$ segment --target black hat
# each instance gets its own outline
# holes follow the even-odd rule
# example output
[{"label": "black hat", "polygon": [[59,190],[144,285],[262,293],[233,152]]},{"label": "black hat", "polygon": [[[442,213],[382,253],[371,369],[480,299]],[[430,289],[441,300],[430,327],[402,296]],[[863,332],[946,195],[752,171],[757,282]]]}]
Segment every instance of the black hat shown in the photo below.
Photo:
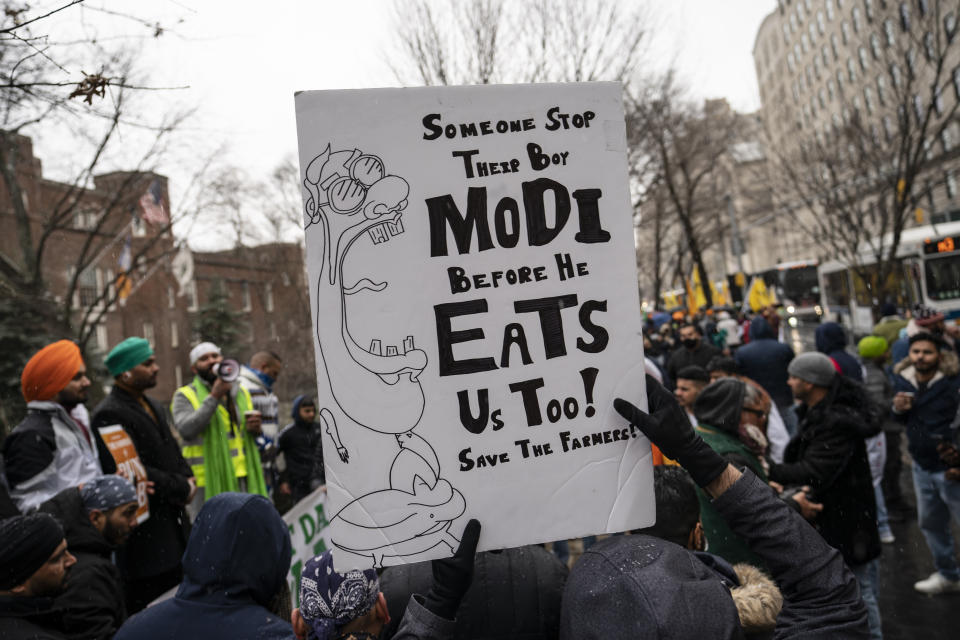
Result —
[{"label": "black hat", "polygon": [[64,539],[64,532],[60,525],[51,515],[44,513],[37,513],[25,516],[17,516],[0,521],[0,590],[9,590],[23,583],[35,573],[50,557]]}]

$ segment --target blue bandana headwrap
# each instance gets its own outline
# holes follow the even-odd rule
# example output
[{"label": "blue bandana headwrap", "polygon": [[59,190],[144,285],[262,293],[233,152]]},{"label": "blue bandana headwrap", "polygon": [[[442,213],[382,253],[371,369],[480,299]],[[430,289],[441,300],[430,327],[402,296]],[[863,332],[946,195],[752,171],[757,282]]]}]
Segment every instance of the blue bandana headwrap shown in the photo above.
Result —
[{"label": "blue bandana headwrap", "polygon": [[106,511],[122,505],[137,501],[136,491],[132,483],[122,476],[116,475],[104,475],[84,484],[80,492],[83,504],[87,512],[95,510]]},{"label": "blue bandana headwrap", "polygon": [[380,590],[378,577],[374,568],[362,571],[354,569],[342,574],[333,569],[333,558],[329,550],[309,560],[305,565],[300,579],[300,614],[309,625],[317,640],[326,640],[333,637],[338,627],[346,624],[368,613],[376,604]]}]

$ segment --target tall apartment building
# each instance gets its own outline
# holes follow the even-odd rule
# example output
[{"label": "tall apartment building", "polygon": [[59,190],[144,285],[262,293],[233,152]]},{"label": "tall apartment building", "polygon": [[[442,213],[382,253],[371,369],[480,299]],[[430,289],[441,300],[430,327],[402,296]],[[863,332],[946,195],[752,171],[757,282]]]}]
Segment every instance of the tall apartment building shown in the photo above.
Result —
[{"label": "tall apartment building", "polygon": [[[222,287],[232,308],[240,312],[245,332],[239,353],[226,354],[245,361],[257,350],[268,349],[279,353],[286,367],[275,389],[283,401],[301,393],[316,393],[312,327],[302,247],[296,244],[277,243],[212,253],[192,252],[193,279],[182,288],[174,275],[175,238],[163,224],[150,224],[144,208],[152,201],[170,211],[166,177],[151,173],[117,172],[96,176],[91,187],[71,191],[79,205],[72,207],[72,217],[48,236],[43,267],[45,288],[54,299],[62,302],[76,269],[77,258],[86,243],[92,243],[91,263],[80,275],[73,296],[74,330],[82,314],[90,310],[97,318],[87,352],[98,359],[125,337],[140,336],[150,340],[161,368],[157,386],[150,394],[167,401],[179,385],[191,378],[188,353],[195,338],[193,329],[197,311],[209,300],[214,286]],[[44,218],[72,186],[44,178],[40,159],[34,156],[31,139],[20,135],[17,170],[18,181],[24,193],[35,244],[41,238]],[[0,181],[0,222],[9,233],[0,234],[0,269],[18,269],[23,261],[9,194]],[[117,299],[118,278],[127,255],[134,257],[127,296]],[[147,246],[140,264],[134,258]]]},{"label": "tall apartment building", "polygon": [[[753,52],[764,118],[772,149],[790,150],[807,141],[824,144],[857,115],[877,140],[886,140],[894,156],[903,127],[898,127],[898,118],[922,119],[928,111],[932,114],[931,126],[938,133],[925,142],[924,155],[930,161],[916,187],[924,193],[923,215],[917,215],[917,224],[960,219],[960,204],[957,200],[957,147],[960,143],[960,125],[955,108],[960,97],[960,38],[955,38],[960,5],[953,0],[779,0],[777,9],[765,18],[758,31]],[[939,86],[933,87],[935,68],[943,55]]]}]

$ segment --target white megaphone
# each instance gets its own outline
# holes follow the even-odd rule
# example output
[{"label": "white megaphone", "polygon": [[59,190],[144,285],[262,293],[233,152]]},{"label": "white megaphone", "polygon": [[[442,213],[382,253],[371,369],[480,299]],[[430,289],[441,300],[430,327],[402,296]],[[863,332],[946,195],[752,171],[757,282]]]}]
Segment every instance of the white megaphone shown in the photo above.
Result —
[{"label": "white megaphone", "polygon": [[240,372],[240,365],[238,361],[233,359],[226,358],[213,366],[213,373],[225,382],[232,382],[238,379]]}]

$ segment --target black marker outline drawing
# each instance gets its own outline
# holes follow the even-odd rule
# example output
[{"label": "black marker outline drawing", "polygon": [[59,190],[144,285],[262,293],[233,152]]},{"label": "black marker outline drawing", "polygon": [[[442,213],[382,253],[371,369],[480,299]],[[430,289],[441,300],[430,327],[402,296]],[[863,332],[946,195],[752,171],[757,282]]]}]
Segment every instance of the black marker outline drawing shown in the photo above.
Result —
[{"label": "black marker outline drawing", "polygon": [[[365,231],[375,246],[403,233],[402,213],[406,207],[409,185],[403,178],[388,174],[380,157],[355,150],[331,151],[330,144],[306,166],[303,185],[308,193],[304,209],[305,232],[318,225],[322,235],[321,271],[317,278],[317,337],[322,363],[333,399],[349,422],[383,435],[391,435],[397,450],[384,477],[384,488],[352,499],[331,519],[349,532],[342,540],[330,540],[340,550],[371,559],[375,567],[382,567],[384,557],[403,557],[407,560],[445,543],[453,554],[460,541],[450,531],[451,524],[467,510],[463,495],[441,476],[438,456],[429,442],[413,431],[422,418],[426,400],[419,378],[428,363],[426,352],[414,346],[414,336],[406,336],[400,348],[388,344],[384,350],[381,340],[374,338],[367,350],[358,345],[349,331],[345,297],[364,291],[381,292],[389,286],[364,277],[349,287],[343,282],[343,258]],[[352,462],[333,412],[325,406],[320,412],[323,430],[334,443],[341,464]],[[396,518],[388,525],[374,523],[369,513],[397,512]],[[355,376],[342,374],[351,369]]]}]

